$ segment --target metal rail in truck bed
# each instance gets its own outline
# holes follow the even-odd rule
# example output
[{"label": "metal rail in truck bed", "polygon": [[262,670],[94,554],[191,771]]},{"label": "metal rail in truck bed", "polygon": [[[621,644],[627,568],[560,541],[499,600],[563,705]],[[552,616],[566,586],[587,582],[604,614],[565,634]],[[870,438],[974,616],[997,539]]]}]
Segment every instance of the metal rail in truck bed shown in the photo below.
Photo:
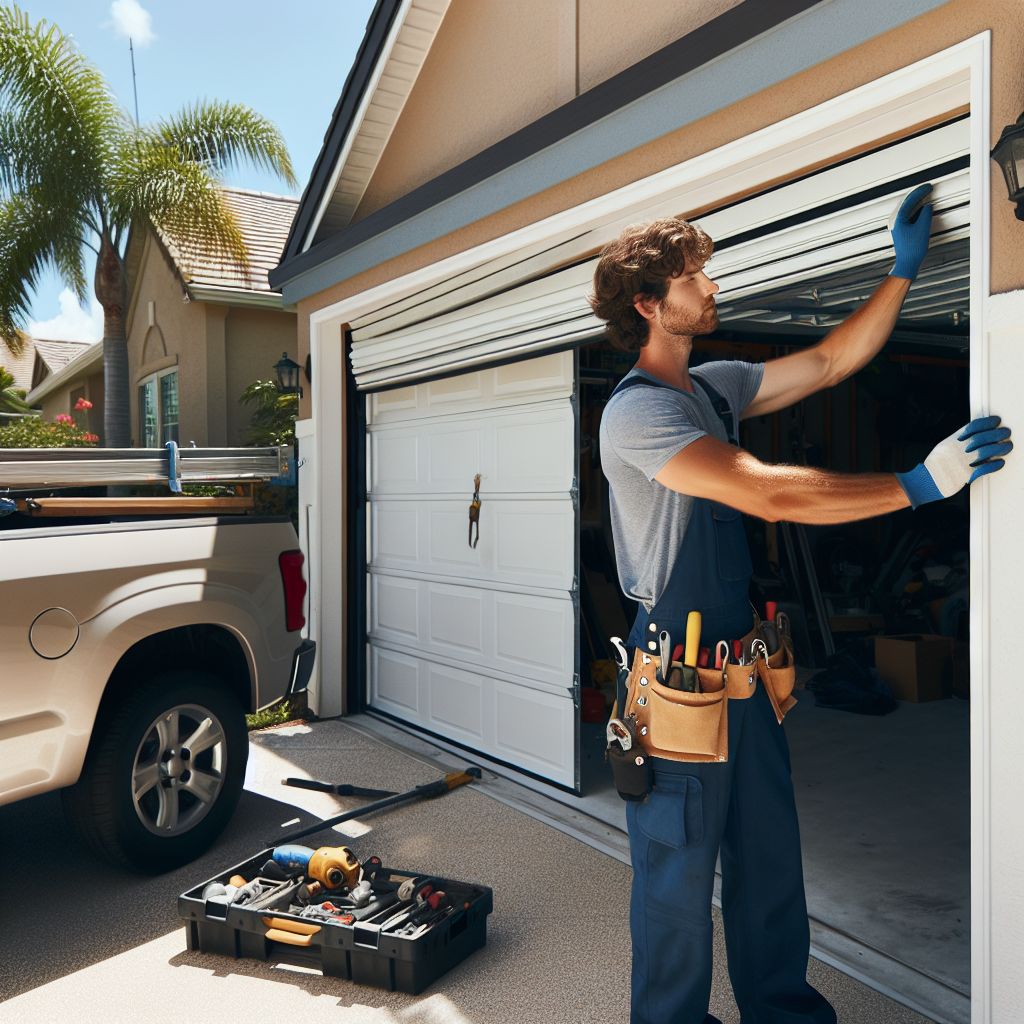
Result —
[{"label": "metal rail in truck bed", "polygon": [[15,489],[142,483],[164,483],[177,492],[182,483],[194,483],[267,480],[290,475],[292,451],[289,447],[247,448],[180,448],[172,441],[162,449],[60,448],[38,449],[0,449],[0,488]]},{"label": "metal rail in truck bed", "polygon": [[[211,483],[252,484],[259,481],[294,482],[293,452],[289,447],[245,448],[179,448],[175,442],[168,442],[163,449],[96,449],[90,448],[0,449],[0,517],[15,512],[30,516],[157,515],[163,514],[240,513],[254,508],[252,492],[246,495],[200,497],[181,494],[182,484]],[[37,492],[69,487],[93,487],[131,484],[165,484],[174,493],[165,497],[46,497]]]}]

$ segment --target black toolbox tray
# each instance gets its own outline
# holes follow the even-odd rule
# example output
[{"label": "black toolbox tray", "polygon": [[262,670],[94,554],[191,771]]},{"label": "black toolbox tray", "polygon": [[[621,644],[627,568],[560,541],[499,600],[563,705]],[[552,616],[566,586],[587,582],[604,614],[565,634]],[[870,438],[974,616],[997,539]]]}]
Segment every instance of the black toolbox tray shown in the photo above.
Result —
[{"label": "black toolbox tray", "polygon": [[[188,949],[320,969],[324,975],[415,995],[486,943],[486,918],[493,910],[493,891],[487,886],[435,877],[458,909],[417,938],[382,933],[371,923],[327,923],[287,913],[288,892],[266,906],[253,908],[202,900],[202,893],[209,882],[225,882],[236,873],[250,880],[258,876],[260,867],[271,857],[274,848],[269,848],[179,895],[178,911],[185,924]],[[321,926],[310,935],[284,933],[269,922],[272,918],[308,926]],[[421,873],[389,868],[399,878]]]}]

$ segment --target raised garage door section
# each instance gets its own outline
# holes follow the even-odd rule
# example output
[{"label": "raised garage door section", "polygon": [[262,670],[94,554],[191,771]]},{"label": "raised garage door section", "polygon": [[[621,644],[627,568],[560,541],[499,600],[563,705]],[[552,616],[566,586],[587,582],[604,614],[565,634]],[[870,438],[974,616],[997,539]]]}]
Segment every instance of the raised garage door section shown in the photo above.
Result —
[{"label": "raised garage door section", "polygon": [[[561,785],[578,789],[578,701],[576,587],[577,557],[574,353],[564,352],[368,396],[368,666],[370,707]],[[479,542],[469,543],[469,508],[477,473],[480,477]]]}]

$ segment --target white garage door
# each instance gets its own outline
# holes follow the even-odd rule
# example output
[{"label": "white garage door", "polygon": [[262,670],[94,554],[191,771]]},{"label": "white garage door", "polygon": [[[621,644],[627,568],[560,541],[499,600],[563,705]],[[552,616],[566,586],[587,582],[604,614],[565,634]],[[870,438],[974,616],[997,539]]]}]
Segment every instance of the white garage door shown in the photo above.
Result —
[{"label": "white garage door", "polygon": [[[369,706],[484,754],[578,791],[578,679],[576,435],[573,352],[564,352],[367,396],[368,490],[367,586]],[[479,544],[469,546],[469,510],[476,474],[480,474]]]}]

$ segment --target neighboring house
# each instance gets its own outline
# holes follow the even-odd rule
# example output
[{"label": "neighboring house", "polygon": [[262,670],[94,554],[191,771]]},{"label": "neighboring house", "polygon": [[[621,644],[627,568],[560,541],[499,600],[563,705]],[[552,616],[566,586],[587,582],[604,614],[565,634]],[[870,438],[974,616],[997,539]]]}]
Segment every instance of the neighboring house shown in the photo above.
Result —
[{"label": "neighboring house", "polygon": [[[379,0],[271,282],[298,311],[299,364],[310,355],[313,385],[300,406],[300,496],[311,561],[310,629],[319,645],[311,702],[321,716],[364,711],[474,759],[617,827],[623,811],[603,768],[587,774],[603,738],[581,719],[581,686],[591,659],[612,656],[607,633],[629,629],[630,607],[593,612],[600,586],[617,594],[604,484],[594,446],[603,401],[633,359],[611,350],[586,302],[597,252],[628,223],[671,214],[697,219],[715,237],[721,331],[695,345],[695,363],[711,355],[763,360],[816,341],[854,309],[892,267],[887,216],[914,183],[935,182],[932,250],[884,353],[868,370],[780,415],[744,420],[741,443],[767,461],[814,460],[847,471],[910,469],[942,436],[943,419],[996,412],[1022,430],[1024,236],[989,148],[1024,107],[1024,18],[1009,0],[863,0],[626,4],[603,0]],[[785,524],[748,521],[761,578],[783,590],[803,628],[802,663],[821,662],[824,637],[841,631],[942,632],[960,642],[970,674],[970,705],[941,700],[878,720],[817,709],[806,692],[785,726],[794,746],[815,950],[943,1022],[1020,1020],[1024,989],[1017,953],[1024,945],[1024,820],[1019,807],[1024,709],[1011,615],[1024,565],[1024,543],[1014,528],[1024,473],[1012,467],[929,516],[907,512],[840,531],[807,530],[815,544],[843,540],[834,557],[806,563]],[[908,622],[905,595],[872,618],[866,572],[891,555],[909,588],[921,550],[932,550],[932,577],[963,580]],[[480,473],[479,545],[466,544],[467,512]],[[799,571],[820,581],[825,599],[813,601]]]},{"label": "neighboring house", "polygon": [[[98,403],[102,417],[102,396],[103,390],[102,371],[97,379],[90,369],[95,361],[88,356],[95,343],[84,341],[54,340],[41,339],[25,336],[23,349],[17,357],[8,350],[0,352],[0,365],[5,366],[15,379],[15,386],[24,389],[29,397],[43,380],[57,381],[58,385],[41,400],[29,399],[29,404],[40,409],[43,417],[51,420],[57,413],[68,413],[79,397],[86,397]],[[69,379],[77,383],[63,389],[58,382]],[[76,365],[67,372],[72,363]]]},{"label": "neighboring house", "polygon": [[[297,318],[267,281],[267,272],[276,265],[298,204],[294,198],[241,189],[223,189],[224,198],[237,217],[249,251],[251,271],[244,279],[230,262],[209,251],[185,250],[153,228],[131,231],[125,255],[130,300],[126,322],[130,381],[132,386],[131,432],[133,447],[155,447],[169,440],[206,447],[243,445],[253,411],[238,401],[246,386],[257,379],[275,379],[275,365],[285,350],[295,355]],[[42,405],[44,417],[71,410],[80,394],[93,402],[89,426],[102,436],[103,351],[101,341],[64,368],[34,381],[29,401]]]}]

